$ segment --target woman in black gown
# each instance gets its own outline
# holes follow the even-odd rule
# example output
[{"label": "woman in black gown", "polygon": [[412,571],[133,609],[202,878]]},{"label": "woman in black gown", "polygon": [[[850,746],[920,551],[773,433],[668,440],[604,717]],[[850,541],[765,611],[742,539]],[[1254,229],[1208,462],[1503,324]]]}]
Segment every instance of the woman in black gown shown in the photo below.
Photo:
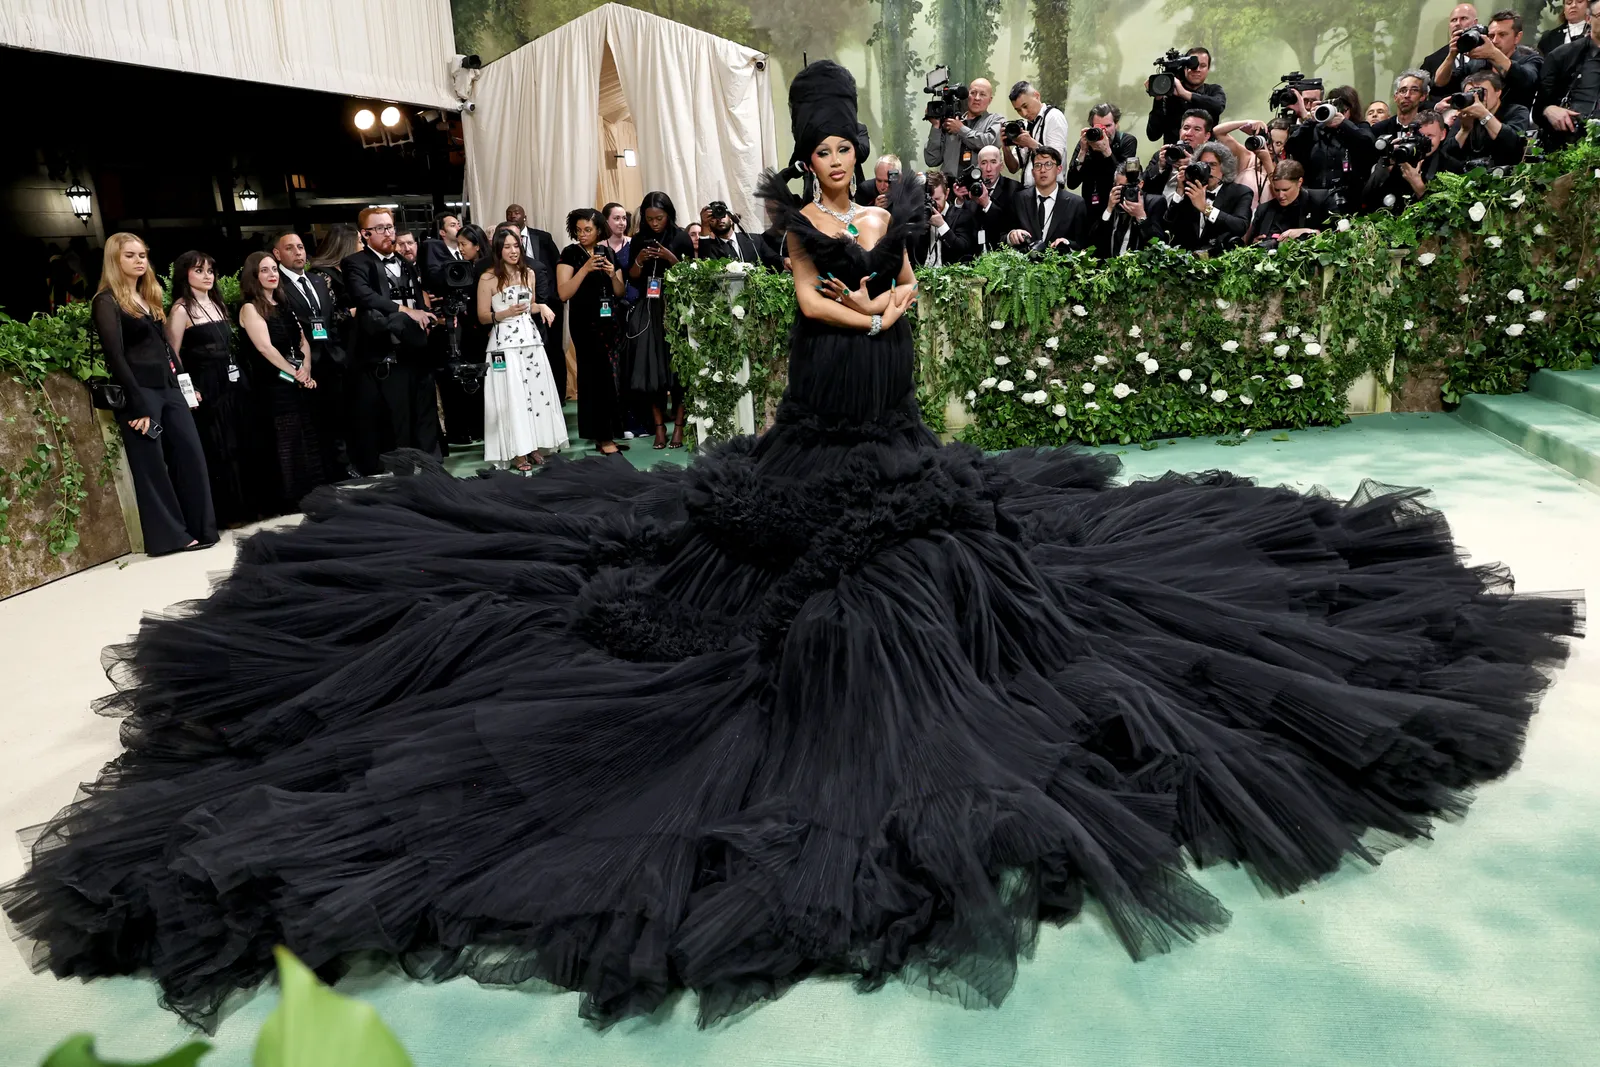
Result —
[{"label": "woman in black gown", "polygon": [[269,472],[257,437],[250,385],[233,355],[233,331],[228,312],[215,287],[215,261],[205,252],[191,251],[180,255],[173,266],[172,306],[167,321],[168,338],[191,377],[202,402],[192,413],[205,453],[216,523],[223,528],[245,524],[267,515],[272,504],[264,499],[263,478]]},{"label": "woman in black gown", "polygon": [[670,444],[672,448],[681,448],[684,428],[683,389],[671,365],[670,351],[666,338],[664,274],[681,260],[695,258],[695,249],[686,231],[678,227],[674,205],[665,192],[653,191],[645,195],[639,210],[640,228],[630,242],[626,276],[638,290],[638,301],[630,312],[624,352],[624,389],[643,399],[650,407],[654,421],[654,449],[669,447],[664,424],[670,413],[674,425]]},{"label": "woman in black gown", "polygon": [[567,233],[575,241],[561,252],[556,269],[557,295],[568,304],[568,326],[574,349],[577,374],[579,436],[592,440],[602,454],[615,456],[621,449],[616,440],[623,432],[625,383],[620,382],[620,345],[624,322],[621,297],[624,289],[622,274],[601,238],[602,218],[594,209],[576,209],[567,216]]},{"label": "woman in black gown", "polygon": [[132,678],[112,704],[130,714],[125,755],[44,831],[27,874],[0,894],[6,912],[56,974],[90,976],[149,969],[174,1009],[205,1020],[231,989],[261,981],[279,942],[320,968],[358,952],[393,953],[414,976],[551,981],[582,993],[581,1013],[602,1023],[655,1010],[680,986],[696,990],[703,1021],[729,1015],[818,971],[848,972],[869,989],[900,973],[979,1005],[1001,1000],[1040,921],[1069,919],[1092,897],[1134,957],[1223,925],[1224,909],[1184,873],[1185,861],[1243,863],[1280,893],[1324,876],[1350,855],[1375,863],[1363,833],[1424,836],[1434,816],[1461,812],[1472,785],[1506,773],[1581,608],[1570,598],[1511,595],[1505,572],[1458,562],[1445,522],[1413,493],[1364,490],[1350,502],[1268,488],[1219,472],[1114,486],[1114,456],[1025,449],[997,456],[939,442],[918,419],[906,305],[906,239],[919,231],[920,191],[884,211],[850,205],[848,179],[867,147],[848,72],[825,61],[807,66],[791,87],[796,162],[815,178],[814,204],[782,203],[801,312],[791,340],[791,382],[771,432],[718,447],[688,468],[559,462],[539,476],[453,480],[406,453],[395,477],[319,491],[299,528],[263,532],[242,545],[236,571],[185,618],[149,618],[119,657]]}]

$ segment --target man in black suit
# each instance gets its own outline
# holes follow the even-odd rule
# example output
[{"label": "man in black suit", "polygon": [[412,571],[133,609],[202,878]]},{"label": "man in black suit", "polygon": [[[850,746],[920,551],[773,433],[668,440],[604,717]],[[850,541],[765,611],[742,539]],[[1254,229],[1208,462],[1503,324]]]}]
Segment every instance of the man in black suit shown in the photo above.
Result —
[{"label": "man in black suit", "polygon": [[1548,56],[1560,47],[1589,36],[1588,14],[1589,0],[1562,0],[1562,23],[1544,34],[1538,39],[1537,48],[1540,54]]},{"label": "man in black suit", "polygon": [[318,388],[311,393],[324,460],[329,469],[356,476],[358,472],[350,464],[347,445],[347,414],[344,382],[349,366],[350,317],[347,310],[335,306],[325,278],[306,273],[307,253],[301,236],[288,230],[276,236],[270,249],[280,268],[280,295],[310,344],[314,366],[318,367]]},{"label": "man in black suit", "polygon": [[1252,196],[1248,188],[1235,182],[1237,160],[1232,151],[1220,142],[1211,141],[1202,145],[1196,155],[1195,163],[1206,168],[1207,176],[1203,183],[1185,171],[1181,198],[1167,206],[1163,221],[1165,240],[1175,247],[1216,254],[1240,243],[1251,222]]},{"label": "man in black suit", "polygon": [[1336,89],[1326,100],[1334,109],[1331,117],[1321,122],[1316,121],[1314,111],[1322,102],[1322,90],[1314,88],[1299,90],[1289,108],[1299,120],[1286,141],[1286,154],[1305,168],[1305,185],[1311,188],[1334,192],[1334,203],[1358,204],[1361,190],[1377,158],[1374,135],[1365,122],[1352,115],[1348,98]]},{"label": "man in black suit", "polygon": [[1018,195],[1014,209],[1016,224],[1005,239],[1014,247],[1026,251],[1049,249],[1062,252],[1070,252],[1088,247],[1087,214],[1083,198],[1060,187],[1058,181],[1062,163],[1061,154],[1053,146],[1043,145],[1033,151],[1032,163],[1034,182],[1032,187],[1023,189]]},{"label": "man in black suit", "polygon": [[[1098,257],[1105,259],[1139,251],[1160,235],[1160,211],[1166,203],[1163,197],[1157,196],[1148,199],[1142,195],[1141,173],[1138,159],[1132,158],[1114,173],[1112,187],[1100,216],[1091,218],[1095,250]],[[1153,213],[1150,209],[1151,203],[1158,209]]]},{"label": "man in black suit", "polygon": [[437,456],[441,454],[434,379],[428,354],[427,330],[434,317],[423,309],[422,286],[414,267],[396,255],[394,218],[386,208],[366,208],[359,215],[359,227],[366,247],[341,261],[348,298],[355,309],[356,321],[349,404],[351,419],[349,447],[351,461],[363,475],[381,473],[380,455],[395,448],[415,448]]},{"label": "man in black suit", "polygon": [[978,154],[979,183],[970,186],[967,209],[972,212],[976,254],[980,255],[995,248],[1003,247],[1006,234],[1015,227],[1013,211],[1016,196],[1020,194],[1022,187],[1020,182],[1001,174],[1002,152],[998,146],[985,146]]},{"label": "man in black suit", "polygon": [[1521,44],[1523,21],[1519,13],[1509,10],[1494,12],[1488,23],[1484,42],[1465,53],[1465,61],[1447,69],[1453,80],[1438,88],[1444,95],[1461,91],[1467,76],[1482,70],[1495,70],[1505,83],[1505,95],[1511,103],[1531,107],[1539,85],[1543,56],[1536,51]]},{"label": "man in black suit", "polygon": [[[1208,132],[1219,122],[1226,107],[1226,93],[1220,85],[1211,84],[1207,80],[1212,70],[1212,56],[1205,47],[1192,47],[1185,55],[1196,57],[1198,65],[1176,78],[1172,94],[1153,99],[1147,122],[1146,137],[1158,145],[1175,143],[1179,138],[1183,118],[1191,110],[1197,109],[1206,112],[1209,117]],[[1148,91],[1149,78],[1144,83]]]},{"label": "man in black suit", "polygon": [[890,185],[902,176],[901,163],[899,157],[893,154],[885,154],[876,161],[873,179],[862,182],[856,193],[855,202],[864,206],[887,207]]},{"label": "man in black suit", "polygon": [[1459,173],[1465,173],[1478,167],[1510,167],[1522,162],[1533,127],[1531,114],[1526,106],[1511,103],[1504,95],[1503,82],[1495,71],[1483,70],[1470,75],[1465,79],[1465,91],[1477,97],[1473,104],[1458,110],[1450,134],[1443,147],[1445,169]]},{"label": "man in black suit", "polygon": [[1552,149],[1572,144],[1582,134],[1587,120],[1600,116],[1600,43],[1600,0],[1596,0],[1588,6],[1590,34],[1557,48],[1546,57],[1535,112],[1536,119],[1545,131],[1546,147]]},{"label": "man in black suit", "polygon": [[547,327],[540,316],[533,317],[541,336],[552,372],[558,396],[565,398],[567,391],[567,371],[564,344],[564,304],[556,295],[555,271],[559,257],[559,248],[549,232],[529,226],[525,209],[519,204],[511,204],[506,210],[506,222],[517,227],[520,235],[524,260],[535,273],[535,301],[555,311],[553,320]]},{"label": "man in black suit", "polygon": [[763,251],[759,242],[738,225],[741,220],[721,201],[715,201],[701,210],[703,236],[696,247],[696,258],[704,260],[725,259],[755,264],[763,261]]},{"label": "man in black suit", "polygon": [[1391,116],[1371,125],[1371,131],[1375,139],[1392,137],[1402,128],[1418,121],[1430,94],[1431,73],[1418,69],[1403,71],[1395,77],[1393,84],[1394,109]]},{"label": "man in black suit", "polygon": [[928,171],[924,177],[930,202],[929,229],[908,249],[911,266],[941,266],[974,258],[976,246],[976,231],[973,214],[969,208],[956,205],[949,200],[949,181],[944,172],[934,169]]},{"label": "man in black suit", "polygon": [[[1363,192],[1360,210],[1368,213],[1385,210],[1397,215],[1414,201],[1425,195],[1428,184],[1443,166],[1446,156],[1442,150],[1448,135],[1447,123],[1436,111],[1424,110],[1413,117],[1427,153],[1419,161],[1395,164],[1390,157],[1382,157],[1374,166]],[[1400,131],[1396,130],[1387,135],[1391,138],[1399,135]]]},{"label": "man in black suit", "polygon": [[1432,76],[1433,81],[1428,102],[1429,108],[1455,90],[1447,87],[1457,82],[1467,73],[1465,69],[1470,60],[1456,51],[1456,40],[1464,30],[1479,24],[1479,17],[1475,4],[1461,3],[1453,8],[1448,20],[1450,39],[1446,44],[1424,58],[1420,66]]},{"label": "man in black suit", "polygon": [[462,258],[455,239],[461,228],[460,217],[451,212],[444,212],[436,216],[432,235],[422,243],[417,264],[427,291],[437,294],[443,287],[443,272],[447,263]]},{"label": "man in black suit", "polygon": [[1097,218],[1104,211],[1114,177],[1124,161],[1137,155],[1138,143],[1134,134],[1119,132],[1121,112],[1116,104],[1102,103],[1090,109],[1087,118],[1089,125],[1081,131],[1079,141],[1067,169],[1066,187],[1075,190],[1080,188],[1091,218]]}]

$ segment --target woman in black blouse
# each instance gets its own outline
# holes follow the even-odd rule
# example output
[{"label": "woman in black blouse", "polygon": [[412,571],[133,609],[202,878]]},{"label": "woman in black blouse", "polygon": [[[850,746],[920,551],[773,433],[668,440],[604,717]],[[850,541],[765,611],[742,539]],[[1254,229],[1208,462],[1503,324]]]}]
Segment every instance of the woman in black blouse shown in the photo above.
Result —
[{"label": "woman in black blouse", "polygon": [[[640,231],[632,238],[627,276],[638,286],[640,298],[649,311],[647,335],[637,326],[630,326],[630,371],[626,386],[648,397],[655,421],[655,449],[666,448],[664,401],[671,404],[674,424],[671,447],[681,448],[684,428],[683,389],[671,367],[671,356],[666,341],[662,279],[666,271],[682,259],[694,259],[694,250],[686,233],[677,226],[674,205],[666,193],[653,190],[644,197],[639,210]],[[629,319],[631,325],[640,315],[636,311]]]},{"label": "woman in black blouse", "polygon": [[162,291],[149,264],[147,248],[135,234],[117,232],[106,242],[102,276],[92,304],[92,316],[108,371],[123,391],[124,403],[115,413],[134,483],[145,550],[151,556],[213,545],[218,539],[204,453],[190,408],[179,383],[182,367],[163,330],[165,317]]},{"label": "woman in black blouse", "polygon": [[561,252],[556,269],[557,296],[568,303],[567,321],[575,353],[577,371],[579,436],[593,440],[600,453],[616,455],[621,449],[615,439],[623,430],[622,390],[625,384],[620,382],[619,346],[623,323],[620,299],[624,290],[623,276],[601,239],[602,217],[593,209],[577,209],[567,215],[567,233],[576,241]]}]

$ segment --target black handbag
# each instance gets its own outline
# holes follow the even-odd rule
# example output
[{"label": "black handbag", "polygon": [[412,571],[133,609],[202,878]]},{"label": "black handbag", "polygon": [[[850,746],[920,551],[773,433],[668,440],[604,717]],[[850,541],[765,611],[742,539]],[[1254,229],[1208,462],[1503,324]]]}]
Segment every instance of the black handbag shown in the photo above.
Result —
[{"label": "black handbag", "polygon": [[[116,412],[126,406],[126,395],[123,386],[108,378],[93,378],[86,382],[90,394],[92,406],[96,409]],[[91,357],[98,354],[99,344],[97,331],[91,326],[89,333]]]}]

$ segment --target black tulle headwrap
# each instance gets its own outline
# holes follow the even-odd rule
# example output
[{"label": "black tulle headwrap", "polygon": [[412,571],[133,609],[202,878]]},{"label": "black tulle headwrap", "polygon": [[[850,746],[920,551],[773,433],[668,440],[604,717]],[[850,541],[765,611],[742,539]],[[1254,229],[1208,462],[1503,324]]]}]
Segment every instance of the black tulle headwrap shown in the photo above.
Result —
[{"label": "black tulle headwrap", "polygon": [[798,164],[807,162],[819,143],[829,137],[838,136],[849,140],[856,149],[856,175],[859,181],[863,161],[871,149],[866,127],[858,121],[856,84],[852,74],[844,67],[831,60],[819,60],[809,64],[792,80],[789,93],[789,101],[794,147],[785,177],[791,178],[799,175]]}]

